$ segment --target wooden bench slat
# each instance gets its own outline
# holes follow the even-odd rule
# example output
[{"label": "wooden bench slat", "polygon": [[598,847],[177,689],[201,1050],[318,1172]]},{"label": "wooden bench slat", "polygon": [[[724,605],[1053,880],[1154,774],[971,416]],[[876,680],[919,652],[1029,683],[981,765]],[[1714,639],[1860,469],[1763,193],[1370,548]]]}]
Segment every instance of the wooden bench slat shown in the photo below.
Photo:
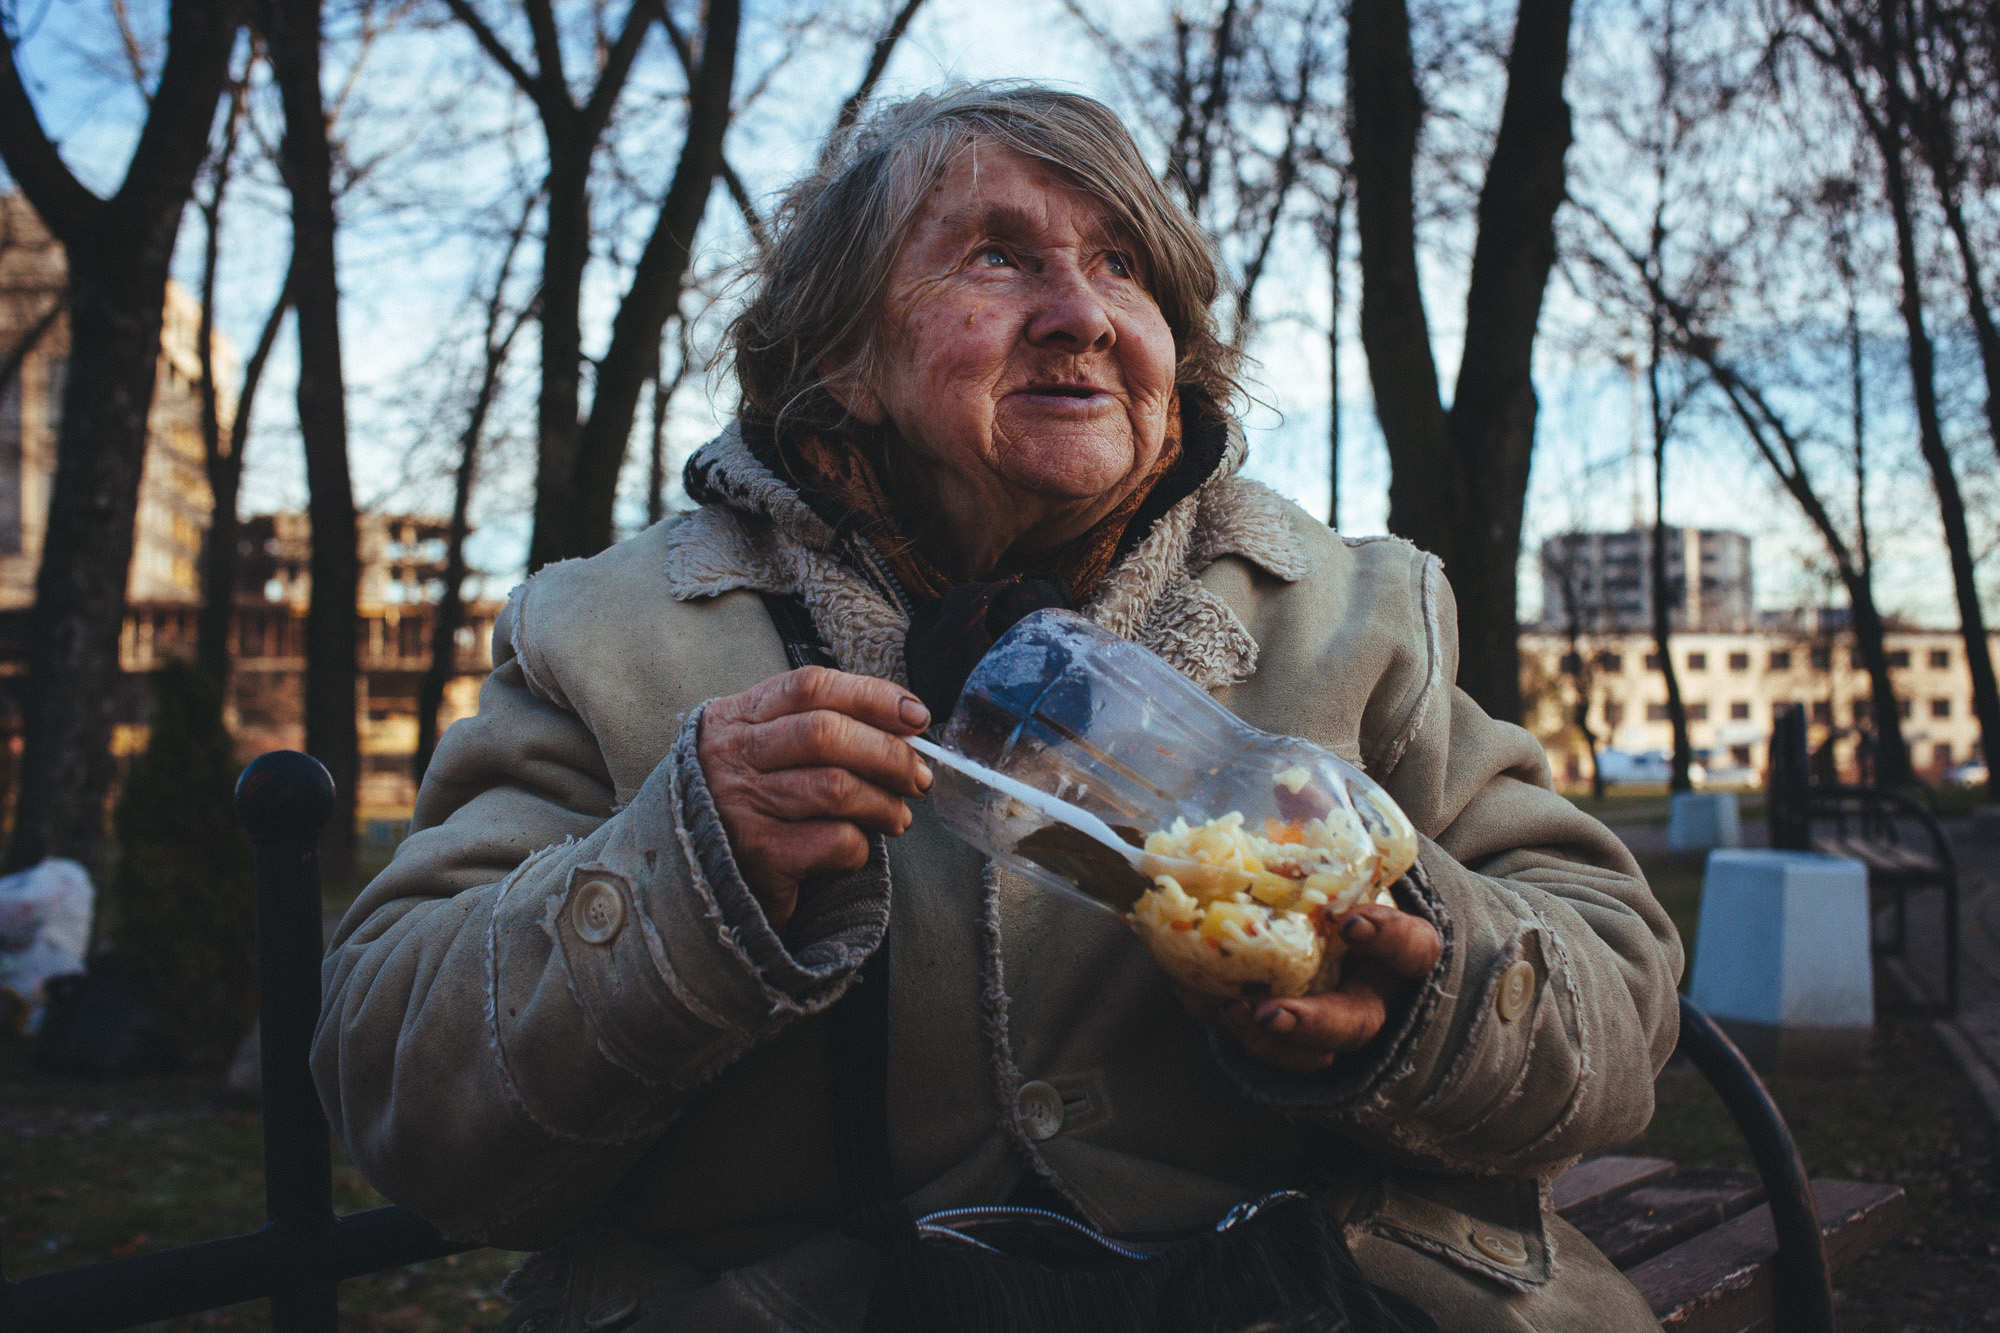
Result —
[{"label": "wooden bench slat", "polygon": [[1759,1203],[1764,1196],[1760,1179],[1748,1172],[1707,1169],[1682,1172],[1655,1183],[1645,1185],[1569,1214],[1567,1219],[1590,1239],[1615,1265],[1625,1270],[1701,1232],[1714,1228]]},{"label": "wooden bench slat", "polygon": [[[1665,1326],[1679,1333],[1731,1333],[1768,1326],[1773,1303],[1776,1238],[1768,1205],[1760,1205],[1627,1270],[1627,1274]],[[1908,1222],[1908,1199],[1900,1186],[1817,1179],[1811,1182],[1831,1265],[1836,1270],[1902,1231]]]},{"label": "wooden bench slat", "polygon": [[1556,1180],[1551,1191],[1553,1206],[1564,1215],[1671,1174],[1675,1166],[1669,1159],[1615,1155],[1604,1155],[1584,1159]]}]

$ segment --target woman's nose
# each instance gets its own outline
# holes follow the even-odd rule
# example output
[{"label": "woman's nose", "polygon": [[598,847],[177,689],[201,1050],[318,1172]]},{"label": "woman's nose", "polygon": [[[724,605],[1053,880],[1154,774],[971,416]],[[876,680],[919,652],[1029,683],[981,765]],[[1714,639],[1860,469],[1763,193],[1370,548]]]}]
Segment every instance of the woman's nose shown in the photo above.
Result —
[{"label": "woman's nose", "polygon": [[1026,335],[1034,345],[1052,345],[1076,352],[1108,349],[1116,340],[1115,328],[1106,301],[1084,272],[1072,263],[1051,264],[1043,270],[1039,293],[1040,305],[1029,321]]}]

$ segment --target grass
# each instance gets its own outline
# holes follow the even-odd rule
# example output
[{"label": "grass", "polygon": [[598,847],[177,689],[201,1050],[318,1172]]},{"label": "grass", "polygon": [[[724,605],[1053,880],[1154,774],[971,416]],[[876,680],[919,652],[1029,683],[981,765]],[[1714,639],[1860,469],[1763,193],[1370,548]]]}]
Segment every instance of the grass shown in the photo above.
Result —
[{"label": "grass", "polygon": [[[260,1120],[255,1110],[223,1102],[212,1077],[188,1075],[97,1084],[29,1074],[24,1042],[0,1041],[0,1238],[8,1277],[16,1278],[253,1229],[263,1220]],[[1768,1081],[1814,1175],[1897,1182],[1909,1191],[1915,1221],[1907,1236],[1843,1273],[1838,1283],[1844,1333],[1985,1328],[2000,1284],[2000,1217],[1992,1188],[1992,1148],[1976,1103],[1921,1022],[1885,1020],[1863,1070],[1836,1078],[1777,1077]],[[392,1332],[491,1327],[505,1312],[496,1288],[516,1255],[483,1250],[349,1281],[340,1288],[344,1326]],[[1654,1124],[1629,1150],[1668,1156],[1684,1165],[1750,1166],[1740,1137],[1705,1082],[1690,1068],[1675,1064],[1661,1076]],[[1701,885],[1700,855],[1645,857],[1649,879],[1686,939],[1693,944]],[[255,1302],[150,1326],[156,1329],[261,1329],[269,1325],[264,1303]],[[382,1203],[335,1146],[335,1201],[344,1212]]]},{"label": "grass", "polygon": [[[264,1223],[261,1120],[256,1109],[222,1101],[214,1076],[181,1075],[114,1082],[83,1082],[29,1074],[24,1041],[0,1040],[0,1139],[9,1149],[0,1159],[0,1246],[10,1280],[253,1230]],[[488,1249],[353,1279],[340,1287],[344,1328],[391,1332],[488,1328],[498,1323],[507,1307],[496,1289],[517,1256]],[[261,1330],[270,1327],[267,1302],[257,1301],[143,1326],[154,1330]],[[334,1175],[335,1208],[343,1213],[379,1206],[385,1201],[370,1189],[336,1144]]]}]

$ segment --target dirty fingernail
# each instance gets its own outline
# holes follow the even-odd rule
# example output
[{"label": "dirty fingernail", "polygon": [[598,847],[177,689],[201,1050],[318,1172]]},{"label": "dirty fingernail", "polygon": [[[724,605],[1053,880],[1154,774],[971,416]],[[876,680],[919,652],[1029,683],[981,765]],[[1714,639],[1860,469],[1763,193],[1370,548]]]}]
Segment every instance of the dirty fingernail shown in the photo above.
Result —
[{"label": "dirty fingernail", "polygon": [[1373,938],[1377,932],[1376,922],[1366,917],[1356,916],[1349,919],[1342,927],[1341,933],[1344,939],[1350,943],[1359,943]]},{"label": "dirty fingernail", "polygon": [[909,726],[921,729],[928,726],[931,719],[930,710],[918,700],[912,697],[906,697],[900,702],[899,711],[902,720]]}]

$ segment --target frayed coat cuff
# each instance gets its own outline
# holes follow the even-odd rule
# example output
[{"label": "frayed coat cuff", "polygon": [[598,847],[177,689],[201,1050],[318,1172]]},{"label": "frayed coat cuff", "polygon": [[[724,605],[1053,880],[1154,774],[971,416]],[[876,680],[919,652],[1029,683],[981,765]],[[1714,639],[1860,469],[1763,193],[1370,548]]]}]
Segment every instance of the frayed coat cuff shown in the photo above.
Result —
[{"label": "frayed coat cuff", "polygon": [[546,905],[545,925],[562,951],[571,985],[607,1056],[644,1082],[683,1090],[699,1085],[796,1018],[825,1008],[846,989],[864,959],[883,941],[888,919],[888,872],[879,839],[863,869],[811,885],[784,937],[774,930],[741,874],[699,762],[697,748],[703,708],[687,716],[669,754],[611,825],[594,856],[572,867]]}]

